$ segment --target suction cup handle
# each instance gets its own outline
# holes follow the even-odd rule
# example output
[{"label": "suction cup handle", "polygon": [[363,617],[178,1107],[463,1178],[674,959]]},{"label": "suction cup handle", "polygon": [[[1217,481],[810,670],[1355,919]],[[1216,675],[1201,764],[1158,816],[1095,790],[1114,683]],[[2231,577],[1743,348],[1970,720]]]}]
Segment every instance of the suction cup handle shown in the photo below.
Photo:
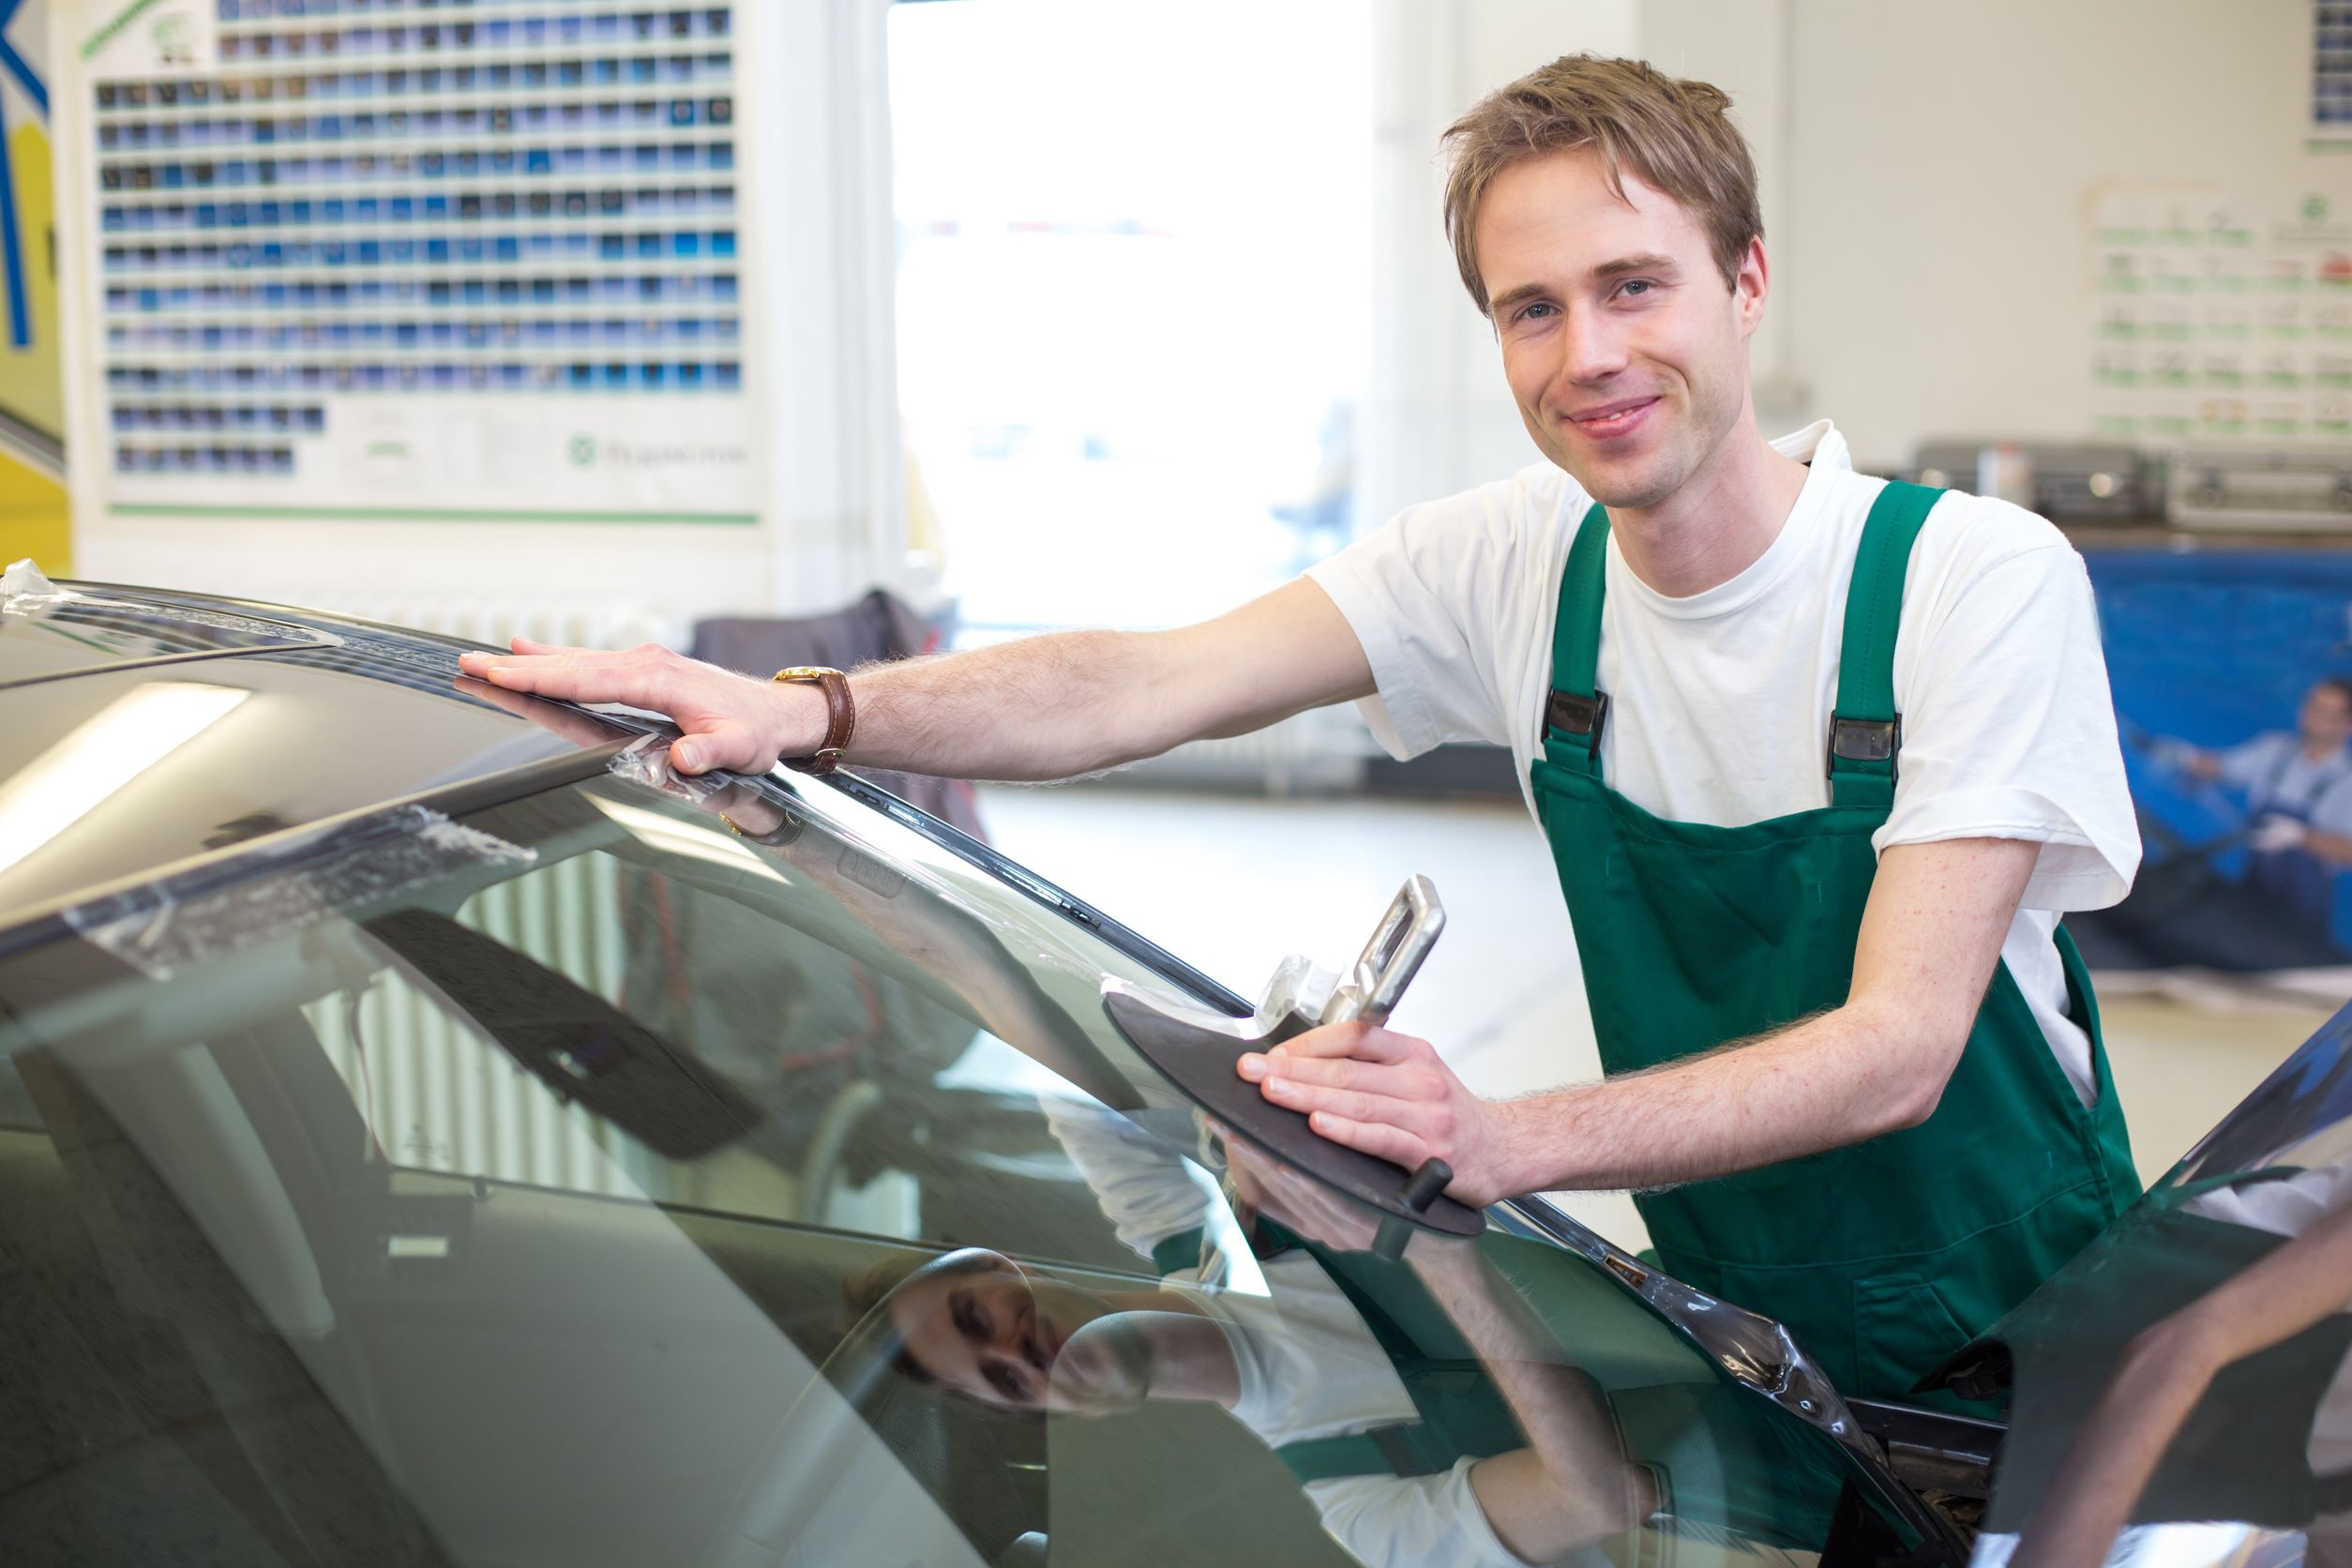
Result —
[{"label": "suction cup handle", "polygon": [[1373,935],[1318,1019],[1324,1024],[1356,1020],[1383,1026],[1445,927],[1445,913],[1430,881],[1418,873],[1408,880],[1383,915]]}]

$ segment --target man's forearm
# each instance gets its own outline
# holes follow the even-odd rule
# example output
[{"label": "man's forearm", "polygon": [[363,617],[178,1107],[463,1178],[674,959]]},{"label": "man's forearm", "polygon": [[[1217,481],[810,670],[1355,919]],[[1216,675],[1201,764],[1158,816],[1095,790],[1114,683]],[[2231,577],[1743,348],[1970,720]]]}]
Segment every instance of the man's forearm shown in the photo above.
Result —
[{"label": "man's forearm", "polygon": [[2303,847],[2325,864],[2337,868],[2352,867],[2352,837],[2314,829],[2307,834]]},{"label": "man's forearm", "polygon": [[[1374,685],[1365,653],[1333,599],[1310,580],[1300,579],[1209,623],[1163,632],[1064,632],[947,656],[869,666],[850,683],[858,710],[847,754],[857,763],[951,776],[1032,781],[1071,776],[1158,753],[1191,737],[1240,734],[1309,707],[1367,696]],[[746,677],[650,644],[619,652],[561,647],[516,638],[511,655],[472,649],[460,656],[461,677],[510,692],[583,703],[618,702],[669,716],[682,731],[669,757],[678,771],[765,773],[774,763],[816,752],[828,731],[826,700],[815,686]]]},{"label": "man's forearm", "polygon": [[1821,1014],[1765,1036],[1725,1047],[1665,1066],[1500,1104],[1508,1152],[1504,1161],[1511,1191],[1651,1188],[1707,1179],[1850,1144],[1922,1121],[1933,1109],[1951,1063],[1923,1074],[1913,1025],[1848,1006]]},{"label": "man's forearm", "polygon": [[866,666],[852,674],[852,686],[859,716],[849,760],[857,764],[953,776],[1023,781],[1065,778],[1152,756],[1188,738],[1182,706],[1155,699],[1160,633],[1078,631],[1035,637],[963,653]]},{"label": "man's forearm", "polygon": [[1466,1244],[1418,1238],[1407,1256],[1415,1273],[1470,1346],[1530,1442],[1528,1448],[1486,1458],[1470,1471],[1473,1489],[1498,1535],[1515,1553],[1530,1560],[1548,1560],[1632,1529],[1654,1510],[1657,1500],[1647,1473],[1628,1462],[1612,1410],[1599,1385],[1583,1370],[1565,1362],[1560,1345],[1530,1319],[1528,1305],[1514,1293],[1497,1289],[1485,1262]]}]

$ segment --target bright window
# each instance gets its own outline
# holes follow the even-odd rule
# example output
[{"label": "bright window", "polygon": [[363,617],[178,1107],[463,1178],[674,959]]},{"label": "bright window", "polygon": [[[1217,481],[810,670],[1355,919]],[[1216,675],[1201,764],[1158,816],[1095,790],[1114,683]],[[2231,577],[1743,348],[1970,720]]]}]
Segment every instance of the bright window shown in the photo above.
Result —
[{"label": "bright window", "polygon": [[1351,535],[1355,419],[1367,358],[1371,33],[1368,8],[1348,0],[1138,6],[1045,0],[969,0],[897,7],[890,23],[901,394],[910,445],[940,518],[948,580],[973,631],[1073,624],[1165,626],[1211,615],[1285,580]]}]

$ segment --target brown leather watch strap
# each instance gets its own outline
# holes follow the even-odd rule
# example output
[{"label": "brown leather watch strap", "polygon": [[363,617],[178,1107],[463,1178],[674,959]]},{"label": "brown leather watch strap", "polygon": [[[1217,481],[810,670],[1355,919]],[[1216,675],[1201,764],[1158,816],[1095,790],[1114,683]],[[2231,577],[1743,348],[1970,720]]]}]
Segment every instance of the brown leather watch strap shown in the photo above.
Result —
[{"label": "brown leather watch strap", "polygon": [[786,765],[821,776],[834,771],[846,752],[854,732],[855,710],[847,677],[840,670],[825,667],[792,667],[778,671],[773,678],[776,682],[818,685],[825,697],[828,717],[827,727],[819,748],[807,757],[784,759]]}]

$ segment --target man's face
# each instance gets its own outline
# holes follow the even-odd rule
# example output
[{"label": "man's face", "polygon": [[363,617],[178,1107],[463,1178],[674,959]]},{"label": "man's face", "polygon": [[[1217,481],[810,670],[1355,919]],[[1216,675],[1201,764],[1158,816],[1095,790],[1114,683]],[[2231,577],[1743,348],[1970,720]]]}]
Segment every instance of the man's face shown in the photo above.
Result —
[{"label": "man's face", "polygon": [[2352,736],[2352,704],[2337,687],[2320,683],[2308,690],[2299,711],[2299,726],[2302,738],[2314,746],[2340,747]]},{"label": "man's face", "polygon": [[1497,176],[1487,189],[1473,228],[1475,249],[1515,400],[1538,448],[1607,506],[1647,508],[1673,495],[1720,446],[1747,404],[1746,340],[1761,319],[1767,274],[1761,246],[1753,242],[1735,284],[1727,288],[1698,220],[1676,202],[1626,173],[1622,199],[1609,188],[1599,155],[1580,149],[1513,165]]},{"label": "man's face", "polygon": [[1098,1332],[1120,1318],[1102,1298],[1072,1286],[1025,1274],[1014,1260],[993,1254],[985,1266],[917,1279],[892,1295],[889,1312],[910,1355],[935,1382],[968,1399],[1009,1409],[1085,1413],[1129,1407],[1141,1396],[1149,1368],[1135,1364],[1137,1349],[1119,1334]]}]

